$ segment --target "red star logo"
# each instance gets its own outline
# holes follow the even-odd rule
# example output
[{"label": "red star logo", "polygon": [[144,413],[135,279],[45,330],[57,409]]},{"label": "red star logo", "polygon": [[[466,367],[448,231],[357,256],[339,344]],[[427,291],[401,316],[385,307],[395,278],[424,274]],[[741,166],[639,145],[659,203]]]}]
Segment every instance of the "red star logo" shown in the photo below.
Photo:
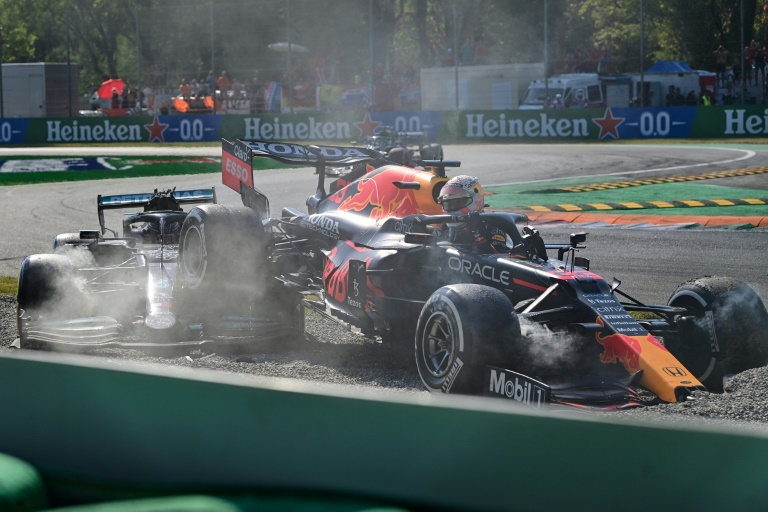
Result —
[{"label": "red star logo", "polygon": [[614,118],[610,107],[607,109],[603,118],[593,118],[592,121],[600,127],[599,139],[604,139],[609,135],[615,139],[619,139],[617,128],[625,121],[625,118]]},{"label": "red star logo", "polygon": [[363,121],[358,123],[354,123],[361,133],[359,139],[360,140],[367,136],[373,136],[375,133],[375,129],[382,123],[377,121],[372,121],[369,113],[366,113]]},{"label": "red star logo", "polygon": [[163,124],[159,122],[158,116],[155,116],[152,124],[144,125],[144,128],[150,131],[149,142],[164,142],[163,132],[168,128],[169,124]]}]

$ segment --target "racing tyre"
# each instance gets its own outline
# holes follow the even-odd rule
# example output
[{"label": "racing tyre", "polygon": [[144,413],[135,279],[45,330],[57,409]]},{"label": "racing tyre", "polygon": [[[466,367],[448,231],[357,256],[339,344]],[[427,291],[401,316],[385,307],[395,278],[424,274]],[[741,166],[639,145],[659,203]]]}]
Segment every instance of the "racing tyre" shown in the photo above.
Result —
[{"label": "racing tyre", "polygon": [[433,143],[431,144],[425,145],[420,148],[420,155],[422,160],[443,160],[444,158],[443,148],[441,144]]},{"label": "racing tyre", "polygon": [[409,167],[413,165],[412,156],[409,150],[405,148],[397,147],[389,150],[386,156],[386,159],[394,163],[401,165],[409,166]]},{"label": "racing tyre", "polygon": [[514,344],[521,337],[519,321],[508,298],[499,290],[486,286],[474,284],[457,284],[443,287],[434,292],[424,306],[418,319],[415,343],[416,362],[419,375],[425,386],[432,392],[478,394],[482,392],[486,365],[507,366],[513,354]]},{"label": "racing tyre", "polygon": [[703,277],[690,280],[680,285],[668,301],[669,306],[686,308],[690,313],[684,318],[678,318],[678,336],[665,336],[664,341],[668,350],[712,392],[723,392],[723,376],[768,364],[768,313],[761,299],[749,285],[734,279],[723,277]]},{"label": "racing tyre", "polygon": [[35,348],[27,340],[25,325],[27,319],[38,319],[43,317],[49,320],[59,320],[83,315],[85,309],[84,302],[80,300],[82,294],[73,272],[75,268],[67,257],[57,254],[41,254],[28,256],[24,261],[20,271],[17,295],[17,324],[21,348]]},{"label": "racing tyre", "polygon": [[267,264],[269,238],[257,213],[253,210],[244,206],[215,205],[198,206],[189,211],[180,233],[177,275],[178,292],[177,303],[184,313],[195,315],[228,313],[233,314],[244,313],[255,301],[265,298],[268,286],[271,282]]},{"label": "racing tyre", "polygon": [[80,240],[80,236],[79,233],[64,233],[58,235],[54,238],[53,247],[54,252],[60,251],[66,248],[66,244],[76,242]]}]

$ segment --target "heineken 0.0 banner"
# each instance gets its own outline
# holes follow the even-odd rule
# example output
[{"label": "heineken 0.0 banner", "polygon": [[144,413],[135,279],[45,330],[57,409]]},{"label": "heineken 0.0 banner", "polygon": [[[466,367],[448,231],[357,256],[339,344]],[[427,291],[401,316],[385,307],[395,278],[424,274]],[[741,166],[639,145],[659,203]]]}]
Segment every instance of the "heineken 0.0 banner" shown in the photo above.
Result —
[{"label": "heineken 0.0 banner", "polygon": [[85,143],[179,143],[216,142],[223,138],[233,140],[237,138],[304,142],[329,141],[346,144],[362,140],[385,127],[391,127],[395,130],[420,134],[425,142],[457,143],[488,142],[494,143],[579,142],[630,139],[717,139],[764,137],[768,134],[768,111],[762,105],[735,106],[623,108],[579,109],[462,111],[366,112],[236,115],[192,115],[0,119],[0,145],[39,145]]}]

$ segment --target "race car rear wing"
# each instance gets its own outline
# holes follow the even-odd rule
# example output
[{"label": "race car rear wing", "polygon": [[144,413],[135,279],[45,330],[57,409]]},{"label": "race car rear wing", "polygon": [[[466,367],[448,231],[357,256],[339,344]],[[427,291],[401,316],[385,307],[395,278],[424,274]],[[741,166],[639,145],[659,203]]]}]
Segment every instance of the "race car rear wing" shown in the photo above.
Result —
[{"label": "race car rear wing", "polygon": [[[116,195],[103,195],[99,194],[97,197],[97,206],[99,222],[102,235],[106,232],[104,213],[105,210],[136,208],[145,208],[150,204],[150,200],[155,197],[158,191],[151,193],[124,194]],[[166,194],[172,194],[173,199],[178,205],[187,204],[192,204],[217,203],[215,187],[209,189],[187,190],[180,191],[170,190]]]},{"label": "race car rear wing", "polygon": [[284,164],[306,166],[314,166],[318,175],[318,194],[325,198],[324,184],[326,161],[338,166],[345,167],[372,160],[381,156],[378,152],[365,148],[314,145],[306,146],[290,143],[272,141],[242,140],[238,139],[233,143],[222,138],[222,183],[240,194],[244,205],[256,211],[263,220],[269,217],[268,197],[254,186],[253,169],[253,157],[267,157]]},{"label": "race car rear wing", "polygon": [[[253,157],[267,157],[282,163],[292,165],[315,166],[318,177],[317,192],[306,202],[310,213],[319,201],[327,196],[325,189],[326,163],[330,163],[337,167],[350,167],[362,162],[382,161],[381,153],[372,149],[354,147],[315,145],[305,146],[286,142],[247,140],[238,139],[233,143],[222,138],[222,183],[240,194],[244,205],[250,207],[258,213],[261,219],[269,218],[269,204],[266,195],[254,187],[253,168]],[[420,164],[434,168],[436,176],[445,176],[445,167],[460,167],[460,161],[419,160]]]}]

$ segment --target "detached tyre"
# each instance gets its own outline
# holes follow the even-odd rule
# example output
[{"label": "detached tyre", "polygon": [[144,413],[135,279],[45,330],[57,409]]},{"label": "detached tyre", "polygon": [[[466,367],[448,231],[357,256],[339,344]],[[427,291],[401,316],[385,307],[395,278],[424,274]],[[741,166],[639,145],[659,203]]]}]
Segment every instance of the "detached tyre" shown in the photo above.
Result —
[{"label": "detached tyre", "polygon": [[419,375],[425,386],[432,392],[475,394],[482,393],[485,365],[506,366],[512,356],[515,342],[520,339],[520,325],[511,303],[501,291],[487,286],[472,284],[458,284],[443,287],[434,292],[422,309],[417,326],[415,345],[416,362]]},{"label": "detached tyre", "polygon": [[669,306],[686,308],[689,313],[678,318],[678,335],[664,337],[665,344],[672,354],[712,392],[723,392],[723,375],[736,373],[768,364],[768,313],[761,299],[749,285],[734,279],[723,277],[702,277],[682,283],[669,299]]}]

